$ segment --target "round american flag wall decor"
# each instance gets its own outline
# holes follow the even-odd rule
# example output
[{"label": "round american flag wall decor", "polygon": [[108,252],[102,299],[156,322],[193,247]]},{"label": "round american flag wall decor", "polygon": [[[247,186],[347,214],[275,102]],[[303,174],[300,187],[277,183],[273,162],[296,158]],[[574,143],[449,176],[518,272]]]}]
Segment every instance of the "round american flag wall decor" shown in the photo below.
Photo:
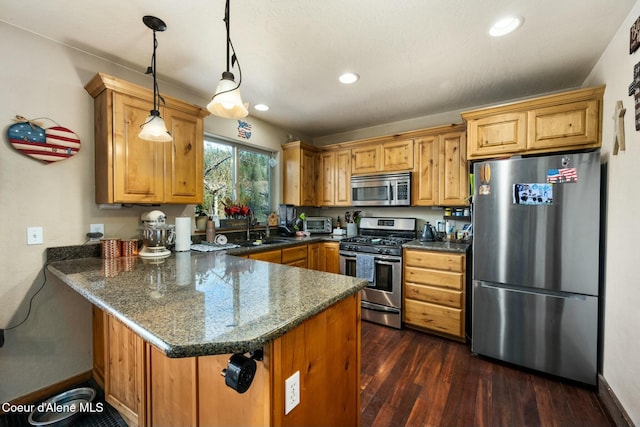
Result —
[{"label": "round american flag wall decor", "polygon": [[[71,157],[78,153],[80,148],[80,139],[75,133],[68,129],[59,125],[50,119],[44,118],[29,120],[21,116],[16,116],[14,120],[16,122],[8,128],[7,134],[10,142],[15,149],[22,154],[39,160],[47,164],[66,159]],[[55,124],[45,129],[41,123],[35,120],[47,120]]]}]

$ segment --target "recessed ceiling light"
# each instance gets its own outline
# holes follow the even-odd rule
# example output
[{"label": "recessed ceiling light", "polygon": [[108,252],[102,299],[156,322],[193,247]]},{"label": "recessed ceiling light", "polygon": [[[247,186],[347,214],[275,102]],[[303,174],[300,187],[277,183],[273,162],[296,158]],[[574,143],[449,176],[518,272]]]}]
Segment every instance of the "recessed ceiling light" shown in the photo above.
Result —
[{"label": "recessed ceiling light", "polygon": [[489,32],[491,36],[497,37],[505,35],[510,33],[514,31],[521,26],[524,20],[522,17],[515,17],[510,17],[504,18],[494,23]]},{"label": "recessed ceiling light", "polygon": [[257,110],[260,111],[267,111],[269,110],[269,106],[265,104],[257,104],[253,107]]},{"label": "recessed ceiling light", "polygon": [[359,75],[355,73],[351,72],[346,72],[339,76],[339,81],[344,84],[352,84],[359,80]]}]

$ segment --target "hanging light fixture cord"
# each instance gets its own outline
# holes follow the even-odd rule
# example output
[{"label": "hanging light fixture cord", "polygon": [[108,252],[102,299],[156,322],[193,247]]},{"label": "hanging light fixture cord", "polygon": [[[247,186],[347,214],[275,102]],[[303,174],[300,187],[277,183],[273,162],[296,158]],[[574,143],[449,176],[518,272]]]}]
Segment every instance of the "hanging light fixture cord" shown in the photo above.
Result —
[{"label": "hanging light fixture cord", "polygon": [[239,88],[241,84],[242,80],[242,73],[240,63],[235,51],[233,44],[230,37],[230,0],[226,0],[225,9],[225,16],[223,20],[225,24],[227,35],[227,44],[226,48],[227,52],[227,57],[226,72],[230,73],[230,68],[235,64],[237,64],[238,70],[238,83],[234,88],[222,91],[214,95],[212,99],[219,95],[226,93],[231,92]]},{"label": "hanging light fixture cord", "polygon": [[[151,61],[151,65],[147,69],[145,74],[152,74],[153,80],[153,87],[154,91],[153,102],[153,112],[159,112],[158,108],[161,100],[163,105],[165,102],[164,98],[160,94],[156,74],[156,51],[158,44],[156,36],[156,31],[154,28],[153,33],[153,51]],[[140,126],[142,127],[153,119],[152,115],[151,118]]]}]

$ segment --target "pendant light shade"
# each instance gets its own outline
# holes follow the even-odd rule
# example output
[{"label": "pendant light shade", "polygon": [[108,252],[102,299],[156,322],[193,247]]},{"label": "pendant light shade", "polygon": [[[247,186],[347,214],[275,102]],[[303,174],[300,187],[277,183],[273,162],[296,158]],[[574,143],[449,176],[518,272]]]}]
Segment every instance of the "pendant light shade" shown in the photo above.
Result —
[{"label": "pendant light shade", "polygon": [[220,117],[236,119],[248,116],[248,111],[242,101],[239,89],[234,79],[234,75],[230,72],[223,72],[222,77],[216,88],[215,95],[207,106],[207,109],[213,114]]},{"label": "pendant light shade", "polygon": [[153,53],[151,66],[147,68],[146,74],[152,74],[153,78],[153,108],[143,124],[141,125],[141,129],[138,135],[140,139],[159,142],[165,142],[172,141],[172,136],[168,131],[158,109],[158,105],[160,100],[164,101],[159,93],[156,74],[156,50],[157,46],[156,31],[166,31],[166,25],[161,19],[151,16],[144,16],[143,21],[147,27],[153,30]]},{"label": "pendant light shade", "polygon": [[[227,69],[222,73],[222,77],[217,86],[213,97],[206,108],[214,115],[225,118],[236,119],[245,117],[249,114],[247,107],[242,101],[239,89],[242,82],[242,71],[230,38],[229,0],[226,0],[225,13],[224,21],[226,26],[227,35],[226,42],[227,55],[226,60]],[[230,65],[237,64],[239,73],[239,79],[236,85],[234,74],[230,70]]]},{"label": "pendant light shade", "polygon": [[165,124],[158,111],[152,110],[149,115],[145,120],[138,137],[145,140],[160,142],[167,142],[172,141],[172,137],[168,131]]}]

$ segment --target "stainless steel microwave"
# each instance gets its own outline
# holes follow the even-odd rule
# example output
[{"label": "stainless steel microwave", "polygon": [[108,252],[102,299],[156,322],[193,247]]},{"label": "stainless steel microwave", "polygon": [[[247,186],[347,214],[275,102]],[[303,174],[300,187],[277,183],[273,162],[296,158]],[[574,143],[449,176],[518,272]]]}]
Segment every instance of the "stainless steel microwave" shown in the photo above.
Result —
[{"label": "stainless steel microwave", "polygon": [[358,176],[351,176],[352,206],[409,206],[411,201],[411,172],[398,173]]},{"label": "stainless steel microwave", "polygon": [[313,234],[328,233],[332,233],[332,217],[306,217],[304,224],[304,231],[307,231]]}]

